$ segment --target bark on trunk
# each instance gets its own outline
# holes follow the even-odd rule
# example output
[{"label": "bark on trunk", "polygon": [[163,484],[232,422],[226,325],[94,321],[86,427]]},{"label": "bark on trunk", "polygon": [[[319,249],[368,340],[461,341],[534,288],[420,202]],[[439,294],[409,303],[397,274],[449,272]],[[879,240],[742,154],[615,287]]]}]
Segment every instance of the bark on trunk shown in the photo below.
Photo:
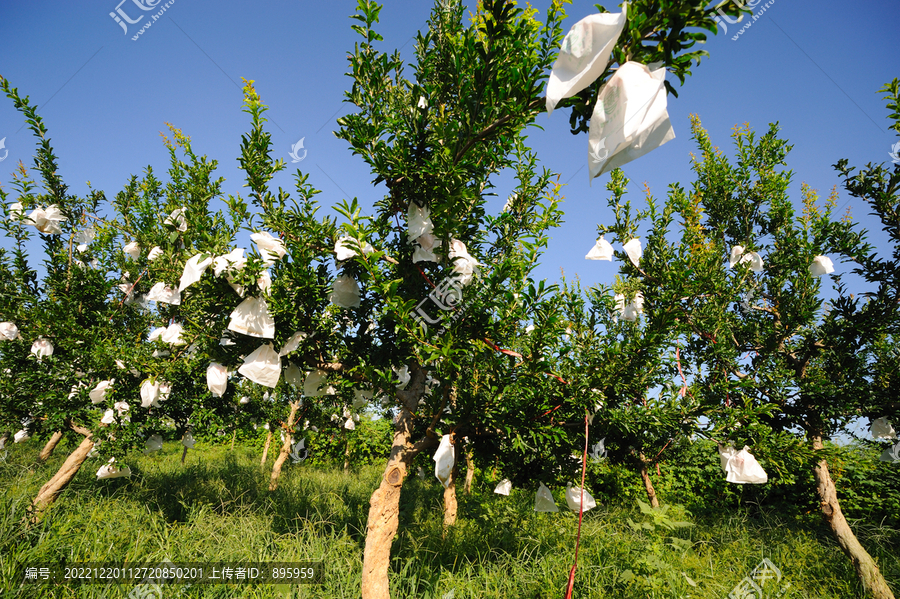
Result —
[{"label": "bark on trunk", "polygon": [[475,469],[472,451],[467,449],[465,454],[466,458],[466,473],[464,487],[464,492],[466,495],[470,495],[472,483],[475,475]]},{"label": "bark on trunk", "polygon": [[55,431],[39,455],[39,460],[43,462],[47,460],[52,454],[59,442],[63,436],[63,431]]},{"label": "bark on trunk", "polygon": [[43,513],[55,500],[58,496],[72,480],[86,459],[94,444],[91,436],[86,436],[75,450],[69,456],[51,480],[44,484],[32,503],[33,513],[29,522],[34,523],[40,520]]},{"label": "bark on trunk", "polygon": [[265,466],[267,460],[267,456],[272,438],[272,433],[270,429],[267,434],[264,446],[261,460],[260,465],[261,468]]},{"label": "bark on trunk", "polygon": [[415,363],[411,369],[411,381],[406,390],[397,391],[397,396],[403,406],[394,424],[394,434],[391,452],[381,483],[371,496],[361,583],[361,599],[390,599],[389,584],[389,574],[391,546],[399,525],[399,503],[402,486],[412,460],[418,452],[435,444],[435,438],[427,436],[415,444],[411,443],[413,420],[413,412],[424,392],[425,373]]},{"label": "bark on trunk", "polygon": [[345,459],[343,465],[343,471],[345,475],[349,472],[350,454],[350,441],[349,435],[346,442],[345,455]]},{"label": "bark on trunk", "polygon": [[655,508],[659,508],[659,501],[649,475],[648,465],[642,453],[640,457],[641,461],[641,476],[651,507]]},{"label": "bark on trunk", "polygon": [[456,524],[458,512],[458,504],[456,491],[457,467],[454,463],[447,486],[444,491],[443,498],[444,502],[443,525],[445,534],[447,528]]},{"label": "bark on trunk", "polygon": [[[822,512],[833,533],[844,552],[851,560],[861,581],[869,594],[876,599],[894,599],[894,595],[888,586],[874,560],[862,546],[857,539],[842,513],[836,492],[835,486],[831,478],[826,459],[821,459],[815,467],[815,478]],[[816,451],[824,448],[821,436],[813,436],[813,447]]]},{"label": "bark on trunk", "polygon": [[[286,432],[284,442],[277,458],[274,464],[270,479],[269,491],[275,491],[278,486],[278,481],[281,471],[283,465],[289,455],[292,442],[292,432]],[[299,402],[292,402],[290,412],[286,424],[287,431],[292,431],[296,414],[299,407]]]},{"label": "bark on trunk", "polygon": [[389,586],[389,573],[391,545],[399,524],[399,504],[401,489],[409,466],[415,454],[410,449],[412,413],[403,407],[396,422],[392,448],[382,481],[371,497],[370,501],[361,585],[362,599],[390,599]]}]

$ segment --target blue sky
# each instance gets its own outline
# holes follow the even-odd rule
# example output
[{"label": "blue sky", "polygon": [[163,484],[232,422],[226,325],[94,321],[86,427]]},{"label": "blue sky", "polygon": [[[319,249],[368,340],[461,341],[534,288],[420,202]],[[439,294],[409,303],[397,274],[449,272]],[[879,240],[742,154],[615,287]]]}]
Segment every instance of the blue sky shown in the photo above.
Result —
[{"label": "blue sky", "polygon": [[[59,158],[60,171],[73,193],[85,194],[88,182],[111,197],[149,164],[160,177],[167,169],[167,153],[158,135],[168,121],[191,136],[194,150],[219,161],[226,193],[242,193],[243,176],[237,167],[240,137],[248,128],[248,116],[241,111],[241,77],[254,80],[269,112],[276,157],[287,159],[289,168],[275,182],[291,190],[296,166],[309,173],[311,183],[324,192],[317,198],[326,207],[355,196],[367,205],[382,195],[365,164],[332,134],[336,118],[351,111],[342,96],[350,84],[346,56],[358,37],[350,28],[356,0],[248,3],[229,0],[202,3],[177,0],[136,41],[131,38],[150,17],[124,29],[109,15],[118,7],[133,20],[144,13],[130,0],[92,0],[85,2],[5,3],[0,12],[0,73],[38,105]],[[887,126],[887,112],[875,91],[895,76],[900,4],[887,0],[869,2],[863,7],[828,1],[810,4],[777,0],[736,41],[737,25],[705,44],[711,58],[703,61],[667,106],[677,139],[625,167],[633,202],[641,203],[645,181],[659,199],[670,182],[690,186],[689,153],[696,150],[689,137],[689,114],[698,114],[717,145],[730,154],[732,126],[747,123],[761,134],[776,120],[794,147],[787,161],[794,174],[792,197],[799,200],[800,182],[807,182],[824,197],[839,180],[830,165],[846,157],[852,165],[889,161],[888,152],[896,139]],[[556,230],[536,276],[556,280],[561,268],[587,285],[613,281],[618,264],[583,260],[596,238],[596,225],[613,221],[606,204],[608,174],[587,185],[587,135],[571,136],[565,111],[540,116],[530,138],[544,165],[560,174],[565,186],[565,225]],[[385,49],[400,48],[405,59],[412,61],[412,36],[424,27],[432,3],[421,0],[387,0],[379,27]],[[20,159],[30,166],[36,144],[10,100],[0,98],[0,135],[9,153],[0,166],[0,181],[8,190],[12,172]],[[866,207],[842,192],[839,207],[851,206],[855,218],[871,229],[873,242],[884,243],[877,223],[866,217]],[[567,27],[595,10],[591,2],[577,0],[567,7]],[[301,163],[291,164],[288,152],[301,137],[308,153]],[[508,191],[500,189],[493,208],[499,213]],[[544,12],[548,1],[533,3]],[[836,263],[839,273],[850,267]]]}]

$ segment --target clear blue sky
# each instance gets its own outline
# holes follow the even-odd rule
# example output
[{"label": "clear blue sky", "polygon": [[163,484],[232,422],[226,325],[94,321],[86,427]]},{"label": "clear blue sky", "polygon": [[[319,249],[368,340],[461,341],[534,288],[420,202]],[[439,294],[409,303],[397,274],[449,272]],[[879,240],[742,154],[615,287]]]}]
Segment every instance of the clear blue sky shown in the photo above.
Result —
[{"label": "clear blue sky", "polygon": [[[236,168],[241,134],[248,129],[248,116],[241,111],[241,76],[255,81],[269,114],[276,156],[287,159],[290,169],[275,182],[292,190],[294,167],[309,173],[325,207],[355,195],[367,205],[384,193],[370,184],[372,176],[362,161],[350,155],[346,143],[334,137],[335,119],[352,108],[341,101],[349,84],[346,56],[358,37],[349,28],[356,1],[195,2],[178,0],[134,42],[132,37],[149,17],[124,31],[110,16],[120,0],[5,2],[0,9],[0,73],[40,108],[59,159],[61,173],[73,193],[85,194],[87,181],[111,197],[148,165],[163,176],[168,156],[158,134],[169,121],[192,137],[195,151],[219,161],[226,193],[242,192],[242,172]],[[787,161],[795,176],[791,196],[798,199],[800,183],[805,181],[825,196],[839,180],[830,165],[845,156],[853,165],[889,161],[888,151],[896,139],[887,128],[886,111],[875,91],[900,73],[897,51],[900,4],[890,0],[871,1],[859,6],[829,1],[812,4],[778,0],[735,42],[736,25],[705,44],[711,57],[700,64],[668,108],[677,137],[673,142],[624,167],[632,181],[630,198],[640,203],[644,181],[661,198],[670,182],[689,185],[693,178],[689,168],[689,114],[697,113],[717,144],[729,153],[733,125],[746,122],[762,133],[770,122],[780,121],[784,136],[796,146]],[[538,118],[545,131],[533,130],[531,139],[545,165],[566,181],[565,225],[556,231],[537,275],[555,280],[561,269],[588,284],[611,282],[619,265],[582,259],[596,238],[596,224],[612,221],[606,203],[608,174],[587,185],[587,135],[570,136],[565,111]],[[400,48],[405,59],[413,60],[411,37],[424,25],[432,3],[422,0],[387,0],[378,28],[386,49]],[[30,166],[36,143],[8,98],[0,98],[0,133],[10,154],[0,164],[0,181],[8,190],[12,172],[20,159]],[[850,201],[854,216],[873,230],[873,242],[884,239],[862,205],[842,193],[839,207]],[[595,11],[591,2],[577,0],[569,6],[566,26]],[[296,165],[290,164],[290,146],[305,137],[306,158]],[[128,0],[120,7],[132,20],[145,13]],[[493,208],[501,210],[506,189]],[[543,12],[549,2],[535,2]]]}]

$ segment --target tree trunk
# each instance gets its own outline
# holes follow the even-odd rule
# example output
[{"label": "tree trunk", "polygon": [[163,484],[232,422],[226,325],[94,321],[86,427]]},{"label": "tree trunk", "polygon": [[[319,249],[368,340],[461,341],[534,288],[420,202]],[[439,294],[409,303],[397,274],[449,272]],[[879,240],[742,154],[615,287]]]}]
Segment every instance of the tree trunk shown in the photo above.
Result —
[{"label": "tree trunk", "polygon": [[390,599],[389,584],[390,555],[392,542],[399,525],[399,504],[402,485],[412,460],[420,451],[436,444],[430,428],[426,437],[414,444],[411,443],[413,420],[413,412],[425,391],[425,374],[415,363],[411,369],[411,381],[406,390],[397,391],[397,396],[403,406],[394,424],[394,434],[391,452],[381,483],[371,496],[367,527],[361,585],[361,599]]},{"label": "tree trunk", "polygon": [[299,402],[293,402],[290,404],[291,408],[285,427],[287,430],[284,442],[277,458],[274,464],[270,479],[269,491],[275,491],[278,486],[278,481],[281,471],[283,465],[289,455],[292,442],[292,434],[295,416],[299,406]]},{"label": "tree trunk", "polygon": [[651,507],[658,508],[660,504],[648,472],[648,464],[643,454],[640,455],[641,464],[641,468],[640,472]]},{"label": "tree trunk", "polygon": [[69,456],[51,480],[45,483],[32,503],[33,513],[30,522],[36,523],[45,511],[72,480],[86,459],[94,444],[91,436],[86,436],[79,445]]},{"label": "tree trunk", "polygon": [[39,460],[43,462],[47,460],[52,454],[59,442],[63,436],[63,431],[55,431],[39,455]]},{"label": "tree trunk", "polygon": [[345,459],[343,465],[343,471],[345,475],[349,472],[350,452],[350,440],[348,435],[346,442],[345,455]]},{"label": "tree trunk", "polygon": [[466,495],[470,495],[472,483],[475,475],[475,469],[473,455],[472,451],[467,448],[465,455],[466,457],[466,473],[464,487],[464,492]]},{"label": "tree trunk", "polygon": [[363,599],[390,599],[388,574],[389,570],[391,545],[399,524],[399,504],[401,489],[409,466],[415,455],[410,448],[412,421],[412,413],[404,407],[401,411],[396,421],[391,453],[381,483],[371,496],[364,555],[361,590]]},{"label": "tree trunk", "polygon": [[[815,467],[815,478],[822,512],[833,533],[844,552],[851,560],[862,583],[870,595],[876,599],[894,599],[894,596],[874,560],[858,541],[842,513],[834,484],[831,478],[826,459],[821,459]],[[813,436],[813,447],[816,451],[824,448],[821,435]]]},{"label": "tree trunk", "polygon": [[443,496],[444,506],[443,520],[444,534],[447,528],[456,524],[458,513],[458,504],[456,492],[456,482],[458,470],[456,462],[451,471],[447,487],[445,488]]},{"label": "tree trunk", "polygon": [[270,429],[267,433],[261,460],[260,465],[261,468],[265,466],[267,460],[267,456],[272,438],[272,433]]}]

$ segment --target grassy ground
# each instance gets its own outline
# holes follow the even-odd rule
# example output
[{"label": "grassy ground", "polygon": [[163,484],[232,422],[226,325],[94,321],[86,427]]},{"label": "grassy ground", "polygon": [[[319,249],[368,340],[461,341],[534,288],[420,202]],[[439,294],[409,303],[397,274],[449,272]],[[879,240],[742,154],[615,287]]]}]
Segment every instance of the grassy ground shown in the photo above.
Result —
[{"label": "grassy ground", "polygon": [[[99,461],[90,459],[42,523],[27,530],[20,524],[29,501],[63,461],[67,448],[61,446],[47,464],[36,465],[37,445],[14,445],[6,462],[0,462],[0,597],[138,597],[133,585],[62,587],[20,585],[23,566],[51,562],[94,561],[129,562],[320,561],[324,563],[325,583],[313,586],[225,586],[165,587],[163,597],[357,597],[369,497],[382,472],[377,466],[349,473],[287,464],[277,493],[267,492],[268,472],[260,470],[257,450],[197,447],[181,466],[181,445],[169,444],[157,455],[128,457],[132,479],[94,480]],[[691,516],[676,507],[655,520],[635,508],[598,497],[599,507],[585,515],[574,597],[588,598],[724,598],[766,557],[782,572],[782,580],[766,584],[766,597],[791,584],[781,597],[852,598],[863,596],[852,567],[816,519],[796,520],[773,513],[728,510]],[[574,554],[577,516],[565,510],[557,514],[534,514],[532,492],[516,490],[508,497],[493,495],[487,480],[469,497],[461,497],[460,523],[442,539],[440,504],[442,488],[431,475],[422,480],[414,476],[404,486],[400,531],[393,550],[392,596],[441,599],[453,590],[452,598],[562,598]],[[900,589],[900,532],[854,522],[863,544],[875,555],[894,590]],[[668,530],[670,521],[692,521],[693,526]],[[555,490],[558,503],[563,506],[561,490]]]}]

